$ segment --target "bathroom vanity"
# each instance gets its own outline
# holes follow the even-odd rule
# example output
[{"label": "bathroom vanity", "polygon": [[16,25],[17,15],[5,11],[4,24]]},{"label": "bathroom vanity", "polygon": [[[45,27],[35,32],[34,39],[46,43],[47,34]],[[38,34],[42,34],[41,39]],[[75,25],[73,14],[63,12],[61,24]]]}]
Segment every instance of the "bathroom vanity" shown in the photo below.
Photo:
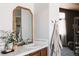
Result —
[{"label": "bathroom vanity", "polygon": [[35,40],[37,41],[33,41],[35,42],[30,44],[17,47],[17,49],[13,52],[6,54],[1,54],[0,52],[0,56],[47,56],[48,54],[48,43],[47,45],[48,41],[42,40]]}]

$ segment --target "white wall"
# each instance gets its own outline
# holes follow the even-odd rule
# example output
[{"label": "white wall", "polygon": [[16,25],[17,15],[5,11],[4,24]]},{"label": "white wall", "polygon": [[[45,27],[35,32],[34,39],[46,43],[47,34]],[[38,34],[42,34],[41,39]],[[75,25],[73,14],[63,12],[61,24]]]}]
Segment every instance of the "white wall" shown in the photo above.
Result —
[{"label": "white wall", "polygon": [[49,37],[49,33],[48,35],[49,31],[49,4],[47,3],[38,3],[34,4],[34,14],[35,28],[35,34],[36,38],[44,39],[48,39]]},{"label": "white wall", "polygon": [[50,50],[50,45],[52,33],[53,31],[54,23],[50,22],[52,21],[59,20],[59,4],[55,3],[51,4],[49,6],[49,56],[51,51]]},{"label": "white wall", "polygon": [[0,30],[4,30],[8,31],[6,30],[12,31],[13,18],[13,9],[17,6],[21,6],[31,9],[34,14],[33,9],[33,4],[29,3],[26,4],[22,3],[24,4],[16,3],[18,4],[12,3],[0,3]]}]

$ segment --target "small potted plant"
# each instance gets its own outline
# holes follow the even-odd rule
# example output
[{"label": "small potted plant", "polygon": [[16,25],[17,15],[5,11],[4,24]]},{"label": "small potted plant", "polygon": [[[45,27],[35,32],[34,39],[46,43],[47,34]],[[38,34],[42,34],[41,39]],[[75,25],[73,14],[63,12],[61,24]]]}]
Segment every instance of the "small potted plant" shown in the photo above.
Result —
[{"label": "small potted plant", "polygon": [[9,52],[13,52],[16,48],[17,44],[16,43],[16,36],[14,32],[11,32],[10,34],[9,32],[5,43],[4,49],[5,50],[1,52],[4,54],[9,53]]}]

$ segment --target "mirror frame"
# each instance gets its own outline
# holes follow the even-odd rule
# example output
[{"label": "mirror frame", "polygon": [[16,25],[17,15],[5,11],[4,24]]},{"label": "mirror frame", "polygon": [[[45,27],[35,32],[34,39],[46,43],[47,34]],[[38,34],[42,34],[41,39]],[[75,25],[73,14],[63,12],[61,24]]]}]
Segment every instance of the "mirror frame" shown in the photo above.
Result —
[{"label": "mirror frame", "polygon": [[31,13],[32,17],[32,44],[34,40],[34,19],[33,14],[31,10],[27,8],[19,6],[17,6],[17,7],[13,9],[13,19],[12,23],[13,23],[12,27],[14,27],[12,29],[16,36],[16,9],[19,8],[27,10]]}]

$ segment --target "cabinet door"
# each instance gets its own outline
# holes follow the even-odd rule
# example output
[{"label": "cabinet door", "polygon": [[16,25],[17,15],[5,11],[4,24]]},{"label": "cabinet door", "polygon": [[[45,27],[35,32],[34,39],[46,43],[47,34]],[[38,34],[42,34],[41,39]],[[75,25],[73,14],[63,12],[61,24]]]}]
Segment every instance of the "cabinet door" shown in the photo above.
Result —
[{"label": "cabinet door", "polygon": [[42,48],[44,49],[41,49],[35,52],[31,53],[27,55],[24,56],[47,56],[48,55],[47,48]]},{"label": "cabinet door", "polygon": [[47,48],[45,48],[41,50],[41,56],[47,56]]},{"label": "cabinet door", "polygon": [[35,52],[34,52],[28,55],[31,56],[41,56],[40,50]]}]

